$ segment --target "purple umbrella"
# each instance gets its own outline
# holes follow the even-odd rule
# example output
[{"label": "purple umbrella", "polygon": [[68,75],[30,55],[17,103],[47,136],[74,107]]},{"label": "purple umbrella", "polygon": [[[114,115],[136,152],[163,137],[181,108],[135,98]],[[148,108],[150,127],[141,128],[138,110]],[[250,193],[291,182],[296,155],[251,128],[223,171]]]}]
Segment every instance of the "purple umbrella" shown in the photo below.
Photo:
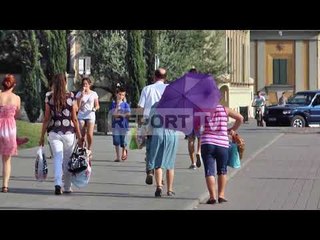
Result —
[{"label": "purple umbrella", "polygon": [[188,73],[167,86],[161,98],[157,107],[157,112],[161,115],[164,120],[164,127],[182,131],[188,135],[193,129],[199,127],[199,119],[197,116],[202,113],[210,113],[215,110],[216,107],[219,103],[221,98],[221,94],[212,75],[197,73]]}]

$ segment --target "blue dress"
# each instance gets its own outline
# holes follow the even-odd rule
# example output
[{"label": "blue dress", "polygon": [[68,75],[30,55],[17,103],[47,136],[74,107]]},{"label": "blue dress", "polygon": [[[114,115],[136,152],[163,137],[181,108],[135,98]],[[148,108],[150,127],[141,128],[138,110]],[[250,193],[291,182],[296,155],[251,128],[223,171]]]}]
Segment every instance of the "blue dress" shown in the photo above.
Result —
[{"label": "blue dress", "polygon": [[[148,169],[154,169],[158,168],[169,169],[174,169],[178,145],[178,137],[175,130],[167,129],[160,127],[152,127],[151,121],[149,123],[149,128],[152,135],[150,142],[150,147],[148,153],[147,151],[148,157],[147,155],[148,161]],[[152,106],[150,113],[149,119],[152,119],[152,116],[157,113],[155,108],[157,103]]]}]

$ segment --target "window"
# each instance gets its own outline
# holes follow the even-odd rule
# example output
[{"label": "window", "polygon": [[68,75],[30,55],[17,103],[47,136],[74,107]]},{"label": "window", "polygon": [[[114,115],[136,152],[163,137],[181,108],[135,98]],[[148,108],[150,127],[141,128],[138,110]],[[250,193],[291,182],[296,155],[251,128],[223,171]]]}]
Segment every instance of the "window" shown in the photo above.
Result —
[{"label": "window", "polygon": [[273,84],[281,84],[279,85],[287,84],[287,59],[273,59]]}]

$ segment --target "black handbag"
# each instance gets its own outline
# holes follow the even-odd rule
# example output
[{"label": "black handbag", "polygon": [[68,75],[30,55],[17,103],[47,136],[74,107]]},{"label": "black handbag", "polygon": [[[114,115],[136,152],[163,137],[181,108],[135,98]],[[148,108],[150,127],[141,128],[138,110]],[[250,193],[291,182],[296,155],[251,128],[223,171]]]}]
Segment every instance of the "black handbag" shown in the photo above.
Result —
[{"label": "black handbag", "polygon": [[77,173],[82,172],[82,171],[87,169],[88,165],[88,159],[87,149],[85,148],[79,148],[77,144],[68,162],[68,171],[72,173]]}]

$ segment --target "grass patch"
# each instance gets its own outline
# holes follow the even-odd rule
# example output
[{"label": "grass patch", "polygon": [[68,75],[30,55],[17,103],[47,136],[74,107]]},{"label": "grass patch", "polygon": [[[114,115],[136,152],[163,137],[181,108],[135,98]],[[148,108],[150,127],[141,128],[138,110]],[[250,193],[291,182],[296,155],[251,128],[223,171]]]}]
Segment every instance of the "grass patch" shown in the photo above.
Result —
[{"label": "grass patch", "polygon": [[41,133],[42,123],[31,123],[26,121],[18,120],[16,121],[17,125],[17,136],[20,137],[27,137],[29,138],[29,142],[20,146],[19,148],[23,149],[24,148],[30,148],[34,147],[39,146],[39,141]]}]

